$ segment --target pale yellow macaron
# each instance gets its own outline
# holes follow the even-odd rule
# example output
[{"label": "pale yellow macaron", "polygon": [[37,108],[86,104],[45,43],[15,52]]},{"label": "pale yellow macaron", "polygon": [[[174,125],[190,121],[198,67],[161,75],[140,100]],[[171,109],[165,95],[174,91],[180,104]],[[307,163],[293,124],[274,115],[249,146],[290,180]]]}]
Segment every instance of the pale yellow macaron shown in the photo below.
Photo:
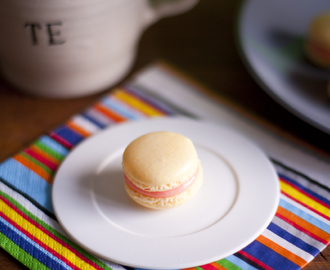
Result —
[{"label": "pale yellow macaron", "polygon": [[330,68],[330,11],[318,15],[310,22],[305,43],[305,52],[310,61],[316,65],[323,68]]},{"label": "pale yellow macaron", "polygon": [[162,209],[171,208],[182,204],[187,201],[195,194],[201,185],[203,177],[202,169],[197,154],[195,147],[190,139],[180,134],[166,131],[159,131],[146,134],[136,139],[130,143],[124,151],[122,164],[124,169],[125,187],[128,194],[132,199],[143,206],[155,209]]}]

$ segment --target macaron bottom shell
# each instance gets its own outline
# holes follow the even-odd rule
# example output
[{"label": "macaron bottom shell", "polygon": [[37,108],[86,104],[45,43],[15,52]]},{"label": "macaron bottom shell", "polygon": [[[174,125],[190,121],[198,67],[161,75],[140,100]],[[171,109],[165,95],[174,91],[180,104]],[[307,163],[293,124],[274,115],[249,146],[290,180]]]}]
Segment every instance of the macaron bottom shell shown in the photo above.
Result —
[{"label": "macaron bottom shell", "polygon": [[310,41],[306,41],[305,46],[305,53],[309,60],[315,65],[321,68],[328,69],[330,68],[330,47],[328,48],[322,47],[314,42]]},{"label": "macaron bottom shell", "polygon": [[190,199],[196,194],[200,187],[203,181],[203,173],[201,165],[199,163],[198,168],[198,173],[194,184],[187,190],[181,193],[174,196],[164,198],[160,198],[150,197],[139,193],[132,189],[125,183],[125,188],[127,193],[134,201],[143,206],[146,207],[159,210],[164,209],[172,208],[181,205],[186,202]]}]

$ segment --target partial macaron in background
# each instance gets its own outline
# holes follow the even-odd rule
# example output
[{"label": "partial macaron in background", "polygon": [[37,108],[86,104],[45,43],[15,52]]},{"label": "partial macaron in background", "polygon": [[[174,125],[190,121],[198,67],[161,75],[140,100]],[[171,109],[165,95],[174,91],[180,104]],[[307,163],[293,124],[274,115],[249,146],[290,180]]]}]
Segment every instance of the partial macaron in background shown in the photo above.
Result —
[{"label": "partial macaron in background", "polygon": [[330,67],[330,10],[317,15],[311,21],[309,26],[305,44],[305,52],[310,61],[317,66],[322,68],[329,69]]}]

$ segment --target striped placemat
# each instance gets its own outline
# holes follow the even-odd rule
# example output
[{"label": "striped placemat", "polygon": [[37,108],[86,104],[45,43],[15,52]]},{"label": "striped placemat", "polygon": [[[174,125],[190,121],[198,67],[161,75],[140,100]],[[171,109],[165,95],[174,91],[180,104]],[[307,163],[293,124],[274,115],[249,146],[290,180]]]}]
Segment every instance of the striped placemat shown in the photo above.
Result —
[{"label": "striped placemat", "polygon": [[[148,92],[134,84],[128,83],[114,90],[92,106],[79,114],[75,115],[64,124],[41,136],[31,145],[14,156],[9,158],[0,165],[0,246],[30,269],[125,269],[129,268],[103,260],[90,254],[70,240],[56,220],[51,202],[52,181],[58,167],[67,155],[75,146],[86,138],[103,129],[119,122],[137,120],[150,117],[166,117],[183,113],[191,115]],[[281,189],[281,199],[276,215],[269,226],[256,240],[240,251],[224,259],[204,265],[198,266],[192,269],[206,270],[225,269],[300,269],[310,261],[330,243],[330,189],[295,168],[290,167],[278,158],[272,161],[278,173]],[[169,80],[174,79],[180,83],[185,83],[172,72],[163,69],[164,76]],[[195,91],[190,84],[191,91]]]}]

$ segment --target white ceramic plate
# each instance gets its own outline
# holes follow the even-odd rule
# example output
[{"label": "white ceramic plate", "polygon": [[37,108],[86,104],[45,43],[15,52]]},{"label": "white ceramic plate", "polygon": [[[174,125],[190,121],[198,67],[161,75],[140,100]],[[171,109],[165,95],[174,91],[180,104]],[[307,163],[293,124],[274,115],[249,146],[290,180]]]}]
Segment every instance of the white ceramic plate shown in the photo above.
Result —
[{"label": "white ceramic plate", "polygon": [[[182,118],[149,120],[119,124],[104,131],[88,139],[71,152],[59,169],[53,185],[53,204],[56,215],[60,223],[69,235],[79,244],[91,252],[105,259],[125,265],[139,268],[172,269],[191,267],[208,263],[221,259],[241,249],[255,239],[269,224],[277,209],[279,197],[279,182],[273,166],[261,150],[248,140],[232,131],[218,125]],[[134,139],[146,133],[163,130],[180,133],[190,138],[195,145],[204,171],[204,182],[197,195],[185,204],[176,208],[159,211],[145,208],[132,201],[125,192],[121,164],[122,154],[126,146]]]},{"label": "white ceramic plate", "polygon": [[322,0],[278,0],[274,1],[254,0],[249,0],[244,2],[239,18],[238,27],[238,34],[241,51],[248,68],[252,75],[261,86],[265,90],[277,101],[283,106],[300,118],[312,125],[330,134],[330,101],[327,96],[326,91],[326,86],[330,76],[330,72],[318,68],[310,64],[305,58],[303,50],[304,39],[311,19],[318,14],[327,10],[330,11],[330,2]]}]

